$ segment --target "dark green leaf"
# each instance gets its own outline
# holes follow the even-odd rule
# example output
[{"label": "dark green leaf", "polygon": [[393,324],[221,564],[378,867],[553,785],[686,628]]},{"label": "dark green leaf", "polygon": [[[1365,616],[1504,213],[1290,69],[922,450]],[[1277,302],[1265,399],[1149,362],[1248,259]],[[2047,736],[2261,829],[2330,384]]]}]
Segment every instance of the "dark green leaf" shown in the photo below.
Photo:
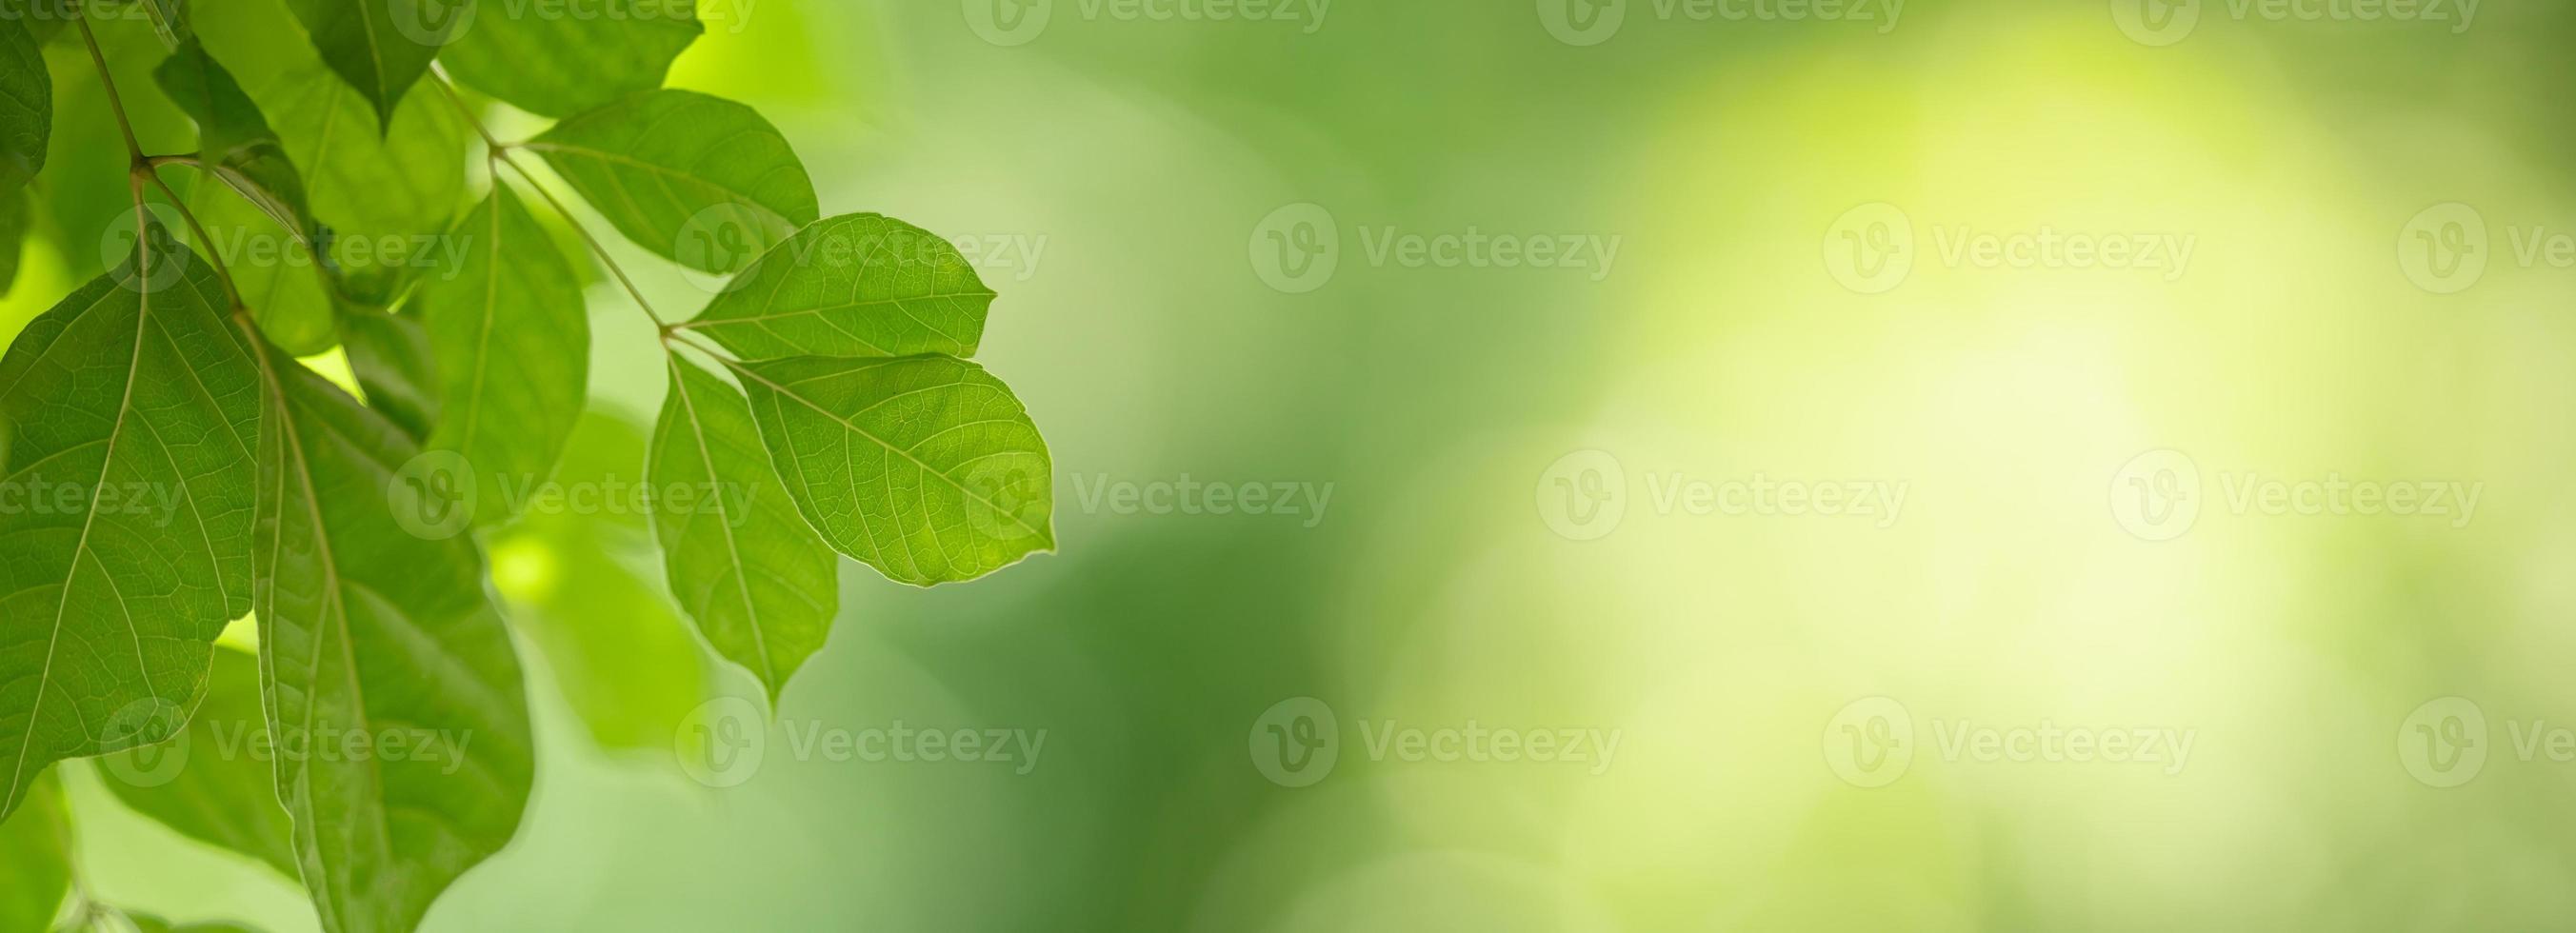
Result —
[{"label": "dark green leaf", "polygon": [[374,110],[383,136],[393,132],[395,106],[427,71],[433,58],[459,27],[473,16],[473,0],[289,0],[289,7],[302,23],[324,62]]},{"label": "dark green leaf", "polygon": [[216,650],[206,696],[180,737],[160,745],[117,753],[100,760],[101,781],[123,803],[186,837],[263,862],[291,879],[298,874],[287,813],[278,802],[274,769],[275,750],[263,711],[258,658],[237,650]]},{"label": "dark green leaf", "polygon": [[[703,369],[670,356],[671,384],[647,461],[648,484],[665,498],[657,503],[654,522],[671,590],[717,651],[760,677],[773,701],[799,666],[825,643],[838,603],[834,556],[795,509],[779,479],[744,395]],[[685,502],[672,494],[684,487],[692,492]]]},{"label": "dark green leaf", "polygon": [[1044,442],[1020,403],[1005,385],[974,363],[938,356],[867,359],[805,357],[732,365],[746,389],[772,460],[799,510],[836,550],[868,564],[894,580],[920,586],[974,579],[1053,546],[1051,466]]},{"label": "dark green leaf", "polygon": [[934,354],[969,357],[977,351],[994,293],[982,283],[971,266],[947,241],[911,225],[874,214],[835,217],[807,227],[768,252],[684,329],[698,330],[743,359],[770,359],[803,355],[846,357]]},{"label": "dark green leaf", "polygon": [[439,242],[465,200],[465,163],[470,130],[433,88],[417,88],[393,114],[394,133],[381,137],[367,130],[371,117],[360,97],[316,70],[287,71],[252,93],[284,141],[289,159],[303,171],[314,217],[333,231],[330,253],[349,302],[374,307],[393,306],[409,282],[451,252],[454,244]]},{"label": "dark green leaf", "polygon": [[37,38],[23,19],[0,19],[0,194],[12,194],[23,188],[44,166],[52,130],[54,100],[51,79]]},{"label": "dark green leaf", "polygon": [[820,217],[814,185],[782,134],[748,106],[692,92],[663,89],[637,95],[566,120],[524,146],[541,154],[571,185],[627,237],[648,250],[699,270],[715,273],[737,272],[773,245]]},{"label": "dark green leaf", "polygon": [[582,293],[546,231],[505,186],[495,185],[490,197],[448,235],[462,250],[462,262],[442,266],[414,301],[426,330],[440,388],[440,413],[428,447],[460,453],[476,473],[475,524],[481,528],[503,523],[513,516],[507,490],[532,488],[548,477],[585,405],[590,332]]},{"label": "dark green leaf", "polygon": [[418,317],[364,309],[351,309],[339,316],[340,335],[353,371],[366,395],[366,404],[395,424],[417,443],[426,443],[436,423],[440,408],[429,338]]},{"label": "dark green leaf", "polygon": [[458,80],[532,113],[559,118],[600,107],[627,95],[660,87],[673,60],[704,32],[690,0],[598,0],[594,16],[549,15],[527,4],[496,3],[482,6],[473,25],[457,37],[440,58]]},{"label": "dark green leaf", "polygon": [[[482,560],[469,535],[433,539],[408,533],[405,519],[426,505],[411,468],[420,450],[397,428],[312,372],[264,347],[261,360],[275,429],[261,451],[260,642],[270,728],[284,747],[310,749],[277,768],[278,792],[292,819],[300,873],[328,931],[410,930],[456,878],[506,845],[517,831],[533,781],[533,750],[521,670],[504,626],[485,595]],[[333,735],[370,735],[376,754],[324,754]],[[401,752],[385,743],[399,735]]]},{"label": "dark green leaf", "polygon": [[167,97],[198,124],[200,141],[198,160],[202,165],[289,230],[308,238],[316,234],[300,175],[258,107],[222,66],[207,54],[201,44],[191,38],[154,72]]},{"label": "dark green leaf", "polygon": [[32,219],[29,192],[23,187],[0,198],[0,296],[4,296],[14,289]]},{"label": "dark green leaf", "polygon": [[57,782],[49,771],[37,779],[24,807],[0,824],[0,931],[39,931],[49,929],[70,892],[72,843],[67,814]]},{"label": "dark green leaf", "polygon": [[256,448],[261,427],[256,372],[244,340],[223,318],[228,307],[209,265],[153,227],[131,263],[83,288],[31,324],[0,361],[0,413],[14,429],[0,483],[72,507],[0,511],[0,594],[0,618],[10,622],[0,634],[0,768],[8,771],[5,814],[44,765],[66,758],[92,756],[169,738],[202,693],[214,641],[227,623],[250,610]]}]

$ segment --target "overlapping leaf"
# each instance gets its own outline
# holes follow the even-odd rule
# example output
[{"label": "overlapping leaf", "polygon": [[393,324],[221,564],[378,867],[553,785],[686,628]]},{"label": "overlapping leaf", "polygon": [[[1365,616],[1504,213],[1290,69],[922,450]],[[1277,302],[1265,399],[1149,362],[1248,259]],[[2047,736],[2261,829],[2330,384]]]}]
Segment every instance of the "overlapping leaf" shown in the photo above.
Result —
[{"label": "overlapping leaf", "polygon": [[355,376],[365,394],[367,406],[387,418],[417,443],[426,443],[436,425],[440,408],[436,373],[426,330],[417,316],[364,309],[350,309],[338,317],[341,340]]},{"label": "overlapping leaf", "polygon": [[836,550],[870,565],[894,580],[919,586],[974,579],[1053,546],[1051,466],[1044,442],[1019,401],[1003,383],[972,362],[941,356],[865,359],[810,357],[732,364],[749,397],[764,443],[797,508]]},{"label": "overlapping leaf", "polygon": [[542,226],[504,186],[495,186],[490,197],[448,235],[461,248],[462,262],[442,266],[416,299],[438,377],[441,408],[428,446],[460,453],[477,474],[475,524],[488,527],[512,517],[511,491],[533,489],[548,477],[585,405],[590,341],[586,309],[573,273]]},{"label": "overlapping leaf", "polygon": [[101,760],[102,783],[127,806],[192,839],[261,861],[290,879],[298,874],[288,816],[278,802],[273,762],[278,748],[269,738],[263,709],[258,658],[238,650],[216,650],[206,695],[182,735],[159,746],[120,752]]},{"label": "overlapping leaf", "polygon": [[371,106],[384,136],[393,132],[395,106],[427,71],[442,45],[473,15],[473,0],[289,0],[289,7],[300,20],[323,61]]},{"label": "overlapping leaf", "polygon": [[330,253],[347,299],[366,306],[389,307],[418,275],[451,253],[451,245],[439,241],[465,200],[464,164],[471,130],[428,88],[415,89],[393,112],[393,133],[380,137],[372,131],[365,101],[327,76],[309,68],[285,71],[252,93],[284,142],[288,158],[303,172],[314,217],[333,231]]},{"label": "overlapping leaf", "polygon": [[[833,554],[806,524],[783,487],[744,396],[707,370],[671,357],[671,384],[647,461],[648,484],[664,496],[653,516],[671,590],[717,651],[760,677],[773,701],[799,666],[823,645],[839,602]],[[679,489],[691,490],[685,502],[669,496]]]},{"label": "overlapping leaf", "polygon": [[[437,896],[468,870],[505,846],[517,830],[533,780],[532,741],[521,672],[507,632],[485,595],[482,560],[469,535],[433,540],[408,534],[396,514],[424,506],[401,472],[419,451],[397,427],[270,347],[263,354],[274,440],[261,450],[261,657],[270,727],[281,746],[315,749],[353,733],[371,735],[376,753],[367,756],[308,754],[278,762],[276,784],[292,820],[297,861],[327,931],[413,930]],[[399,754],[385,744],[389,735],[402,736]]]},{"label": "overlapping leaf", "polygon": [[733,273],[821,215],[811,179],[780,131],[747,106],[694,92],[662,90],[635,95],[566,120],[527,144],[628,238],[659,255],[709,273]]},{"label": "overlapping leaf", "polygon": [[253,101],[228,72],[208,54],[200,43],[189,39],[156,70],[156,78],[168,97],[198,124],[200,141],[198,161],[242,196],[266,211],[279,224],[305,237],[316,233],[301,179],[282,142]]},{"label": "overlapping leaf", "polygon": [[543,15],[524,5],[496,3],[482,5],[474,23],[443,52],[440,59],[459,81],[533,113],[560,118],[601,107],[627,95],[661,87],[672,61],[704,32],[691,0],[599,0],[594,16]]},{"label": "overlapping leaf", "polygon": [[0,19],[0,194],[12,194],[22,188],[44,168],[52,129],[54,100],[52,85],[38,39],[24,19]]},{"label": "overlapping leaf", "polygon": [[693,321],[681,326],[704,334],[743,359],[771,359],[802,355],[849,357],[935,354],[968,357],[976,353],[994,295],[952,244],[915,226],[877,214],[840,216],[808,226],[764,255]]},{"label": "overlapping leaf", "polygon": [[50,762],[160,741],[174,732],[202,692],[214,640],[227,623],[250,610],[256,463],[261,413],[256,372],[245,340],[222,318],[228,306],[207,263],[150,226],[132,262],[81,289],[31,324],[0,361],[0,417],[14,428],[0,482],[30,505],[0,515],[0,648],[0,766],[6,813]]}]

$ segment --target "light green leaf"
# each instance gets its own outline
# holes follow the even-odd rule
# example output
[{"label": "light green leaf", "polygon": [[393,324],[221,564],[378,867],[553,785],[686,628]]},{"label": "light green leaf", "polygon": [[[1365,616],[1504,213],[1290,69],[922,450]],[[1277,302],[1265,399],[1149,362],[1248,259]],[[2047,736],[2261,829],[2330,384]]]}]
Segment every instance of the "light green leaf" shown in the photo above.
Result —
[{"label": "light green leaf", "polygon": [[256,371],[243,338],[223,318],[227,305],[209,265],[152,226],[132,262],[79,290],[30,325],[0,360],[0,413],[14,430],[0,480],[32,496],[74,507],[0,511],[0,650],[0,771],[7,772],[4,815],[47,763],[161,741],[175,733],[202,692],[215,639],[229,622],[250,610],[256,449],[261,428]]},{"label": "light green leaf", "polygon": [[66,810],[58,783],[50,772],[39,777],[26,797],[27,805],[0,824],[0,931],[41,931],[51,928],[70,892],[72,840]]},{"label": "light green leaf", "polygon": [[382,136],[393,132],[395,106],[427,71],[433,58],[461,24],[471,19],[473,0],[289,0],[289,5],[323,59],[373,110]]},{"label": "light green leaf", "polygon": [[304,238],[290,232],[268,213],[223,184],[201,184],[188,194],[189,207],[213,242],[196,244],[200,252],[225,263],[260,329],[272,340],[297,357],[324,353],[337,342],[329,271],[323,267]]},{"label": "light green leaf", "polygon": [[52,84],[39,42],[24,19],[0,19],[0,194],[15,194],[37,175],[45,165],[52,128],[54,102]]},{"label": "light green leaf", "polygon": [[975,579],[1053,546],[1051,465],[1041,435],[1009,388],[974,363],[938,355],[874,359],[796,358],[731,365],[747,391],[772,461],[801,512],[835,549],[876,568],[892,579],[919,586]]},{"label": "light green leaf", "polygon": [[364,309],[349,309],[338,317],[341,338],[353,372],[366,396],[366,404],[403,430],[415,443],[426,443],[437,422],[440,405],[428,335],[417,316]]},{"label": "light green leaf", "polygon": [[[300,873],[328,932],[408,931],[455,879],[509,843],[520,823],[534,776],[532,741],[521,670],[505,628],[484,594],[483,562],[469,535],[432,539],[410,534],[398,517],[424,505],[405,471],[419,451],[398,428],[305,368],[264,347],[261,360],[274,429],[261,453],[260,649],[270,727],[280,746],[314,750],[277,762],[278,794],[290,815]],[[323,754],[329,743],[354,733],[372,737],[371,755]]]},{"label": "light green leaf", "polygon": [[523,146],[538,153],[624,235],[646,249],[703,272],[733,273],[820,215],[812,179],[778,130],[748,106],[688,91],[660,90],[637,95],[566,120]]},{"label": "light green leaf", "polygon": [[415,299],[438,376],[440,411],[428,447],[460,453],[476,473],[475,523],[479,528],[502,524],[513,516],[509,491],[530,489],[548,478],[585,404],[590,337],[583,295],[566,260],[557,252],[549,234],[505,186],[495,186],[490,197],[448,235],[462,250],[462,262],[442,266]]},{"label": "light green leaf", "polygon": [[263,862],[291,879],[298,874],[287,813],[278,802],[272,764],[276,746],[268,740],[268,725],[263,711],[258,658],[238,650],[216,650],[207,693],[185,730],[170,743],[119,752],[100,760],[101,782],[127,806],[192,839]]},{"label": "light green leaf", "polygon": [[440,59],[459,81],[533,113],[558,119],[603,106],[629,94],[660,88],[673,60],[704,32],[691,0],[598,0],[595,16],[546,15],[524,4],[499,3],[482,6],[474,23],[443,52]]},{"label": "light green leaf", "polygon": [[169,99],[199,125],[199,163],[286,228],[308,238],[316,233],[301,179],[279,136],[273,131],[255,103],[226,70],[193,39],[186,42],[154,72]]},{"label": "light green leaf", "polygon": [[433,88],[417,88],[393,113],[393,133],[382,137],[372,132],[365,101],[329,77],[309,68],[282,72],[268,86],[255,85],[252,95],[284,141],[288,157],[304,174],[313,216],[334,231],[327,248],[347,300],[366,307],[388,307],[396,303],[408,283],[454,248],[437,237],[448,229],[465,199],[465,165],[470,130]]},{"label": "light green leaf", "polygon": [[538,645],[554,683],[601,748],[667,756],[689,713],[710,698],[707,665],[699,644],[648,571],[656,557],[647,526],[646,482],[637,472],[647,453],[643,430],[621,418],[594,411],[578,424],[547,500],[491,540],[494,583],[510,602],[512,627]]},{"label": "light green leaf", "polygon": [[968,358],[977,351],[994,294],[951,243],[916,227],[877,214],[840,216],[808,226],[767,253],[711,303],[697,319],[680,327],[702,333],[742,358],[758,360],[804,355],[847,357],[940,354]]},{"label": "light green leaf", "polygon": [[[656,502],[654,522],[671,591],[718,652],[761,678],[773,702],[800,665],[824,644],[838,605],[835,559],[791,503],[743,395],[714,375],[675,356],[667,357],[672,380],[647,461],[648,484],[664,497]],[[684,488],[692,492],[685,502],[672,493]]]}]

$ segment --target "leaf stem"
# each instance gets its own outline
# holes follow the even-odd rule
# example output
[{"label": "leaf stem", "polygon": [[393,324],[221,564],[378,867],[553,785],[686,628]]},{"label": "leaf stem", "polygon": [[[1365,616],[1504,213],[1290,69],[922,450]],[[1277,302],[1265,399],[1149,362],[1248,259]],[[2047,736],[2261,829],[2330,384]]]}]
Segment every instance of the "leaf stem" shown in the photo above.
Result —
[{"label": "leaf stem", "polygon": [[213,239],[176,191],[156,172],[159,165],[183,162],[197,165],[197,156],[149,156],[143,151],[110,69],[85,12],[75,18],[88,53],[99,76],[113,116],[123,138],[129,158],[129,185],[135,209],[138,249],[148,255],[149,219],[144,188],[147,183],[160,189],[205,250],[236,316],[247,320],[248,311],[231,274],[216,251]]},{"label": "leaf stem", "polygon": [[[488,161],[508,166],[573,229],[661,332],[668,334],[673,326],[659,315],[618,262],[570,209],[511,155],[512,146],[502,142],[489,131],[453,87],[443,69],[434,63],[430,83],[437,87],[486,144]],[[495,171],[491,182],[497,186],[503,182]]]}]

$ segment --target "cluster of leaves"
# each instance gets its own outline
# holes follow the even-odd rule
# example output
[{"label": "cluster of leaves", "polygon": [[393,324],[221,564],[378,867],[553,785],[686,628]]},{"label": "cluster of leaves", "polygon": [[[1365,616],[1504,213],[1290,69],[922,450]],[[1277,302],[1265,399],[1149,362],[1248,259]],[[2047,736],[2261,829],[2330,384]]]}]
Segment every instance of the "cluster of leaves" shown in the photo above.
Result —
[{"label": "cluster of leaves", "polygon": [[[668,324],[627,284],[661,341],[670,391],[640,464],[648,487],[720,490],[703,498],[650,500],[669,592],[715,653],[760,679],[772,700],[824,640],[838,609],[837,554],[913,586],[970,580],[1053,546],[1048,453],[1022,404],[972,358],[993,296],[950,243],[882,215],[823,216],[809,175],[779,131],[749,106],[662,86],[670,64],[703,30],[684,1],[611,0],[632,15],[569,17],[440,0],[234,0],[192,11],[187,0],[0,0],[0,253],[39,237],[91,280],[26,327],[0,360],[0,484],[77,491],[78,509],[0,509],[0,933],[47,928],[70,895],[70,832],[52,765],[75,758],[133,756],[216,723],[258,722],[281,749],[380,723],[474,739],[453,761],[281,754],[274,763],[200,757],[170,784],[110,788],[140,812],[301,879],[327,931],[413,930],[441,892],[518,832],[535,770],[524,679],[508,620],[487,591],[485,545],[547,522],[493,492],[552,476],[585,425],[590,335],[583,263],[567,258],[556,231],[571,229],[622,284],[615,260],[525,162],[538,160],[633,245],[727,283],[694,319]],[[504,144],[483,126],[482,95],[554,123],[529,140]],[[222,231],[276,234],[286,247],[255,262],[231,254]],[[303,362],[337,346],[354,372],[355,393]],[[256,619],[256,656],[217,643],[241,619]],[[117,507],[121,489],[162,490],[166,510]],[[115,911],[83,903],[74,924]]]}]

